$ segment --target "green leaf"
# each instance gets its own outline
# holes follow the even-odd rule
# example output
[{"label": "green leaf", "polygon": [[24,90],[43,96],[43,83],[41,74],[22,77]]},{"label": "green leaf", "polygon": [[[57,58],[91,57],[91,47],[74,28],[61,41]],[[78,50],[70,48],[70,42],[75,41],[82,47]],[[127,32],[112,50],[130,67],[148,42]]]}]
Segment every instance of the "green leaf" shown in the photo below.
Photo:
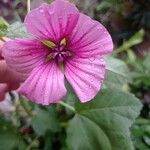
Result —
[{"label": "green leaf", "polygon": [[150,54],[148,54],[143,58],[145,59],[141,59],[137,58],[135,62],[131,64],[133,67],[132,66],[133,70],[131,73],[131,77],[132,77],[134,81],[133,84],[137,86],[142,85],[140,84],[144,84],[146,86],[150,86],[150,75],[149,77],[150,71],[150,66],[149,62],[150,58]]},{"label": "green leaf", "polygon": [[121,8],[121,4],[120,6],[121,2],[120,0],[102,0],[101,3],[97,4],[96,8],[98,12],[99,11],[105,12],[109,10],[107,9],[111,9],[114,8],[112,9],[119,13]]},{"label": "green leaf", "polygon": [[138,150],[149,150],[150,144],[150,119],[148,118],[138,118],[134,124],[131,129],[132,134],[132,138],[135,146]]},{"label": "green leaf", "polygon": [[121,90],[104,89],[98,94],[94,100],[88,103],[84,104],[77,102],[75,106],[77,113],[74,117],[69,123],[69,126],[67,130],[67,142],[69,149],[74,150],[84,150],[82,149],[91,150],[134,150],[133,145],[130,136],[129,127],[130,129],[131,125],[135,119],[139,114],[141,108],[141,104],[137,98],[131,94],[120,91]]},{"label": "green leaf", "polygon": [[10,38],[23,37],[29,37],[29,34],[27,33],[23,23],[19,22],[14,22],[16,23],[11,24],[6,31],[5,36]]},{"label": "green leaf", "polygon": [[144,136],[143,138],[145,142],[149,147],[150,145],[150,137],[148,136]]},{"label": "green leaf", "polygon": [[52,109],[49,111],[43,110],[41,109],[34,117],[33,115],[32,122],[32,126],[34,130],[39,136],[44,135],[45,135],[47,131],[56,132],[58,132],[60,129],[59,123],[57,119],[56,115],[53,109]]},{"label": "green leaf", "polygon": [[135,147],[137,150],[149,150],[149,147],[144,143],[142,138],[136,138],[138,139],[134,139]]},{"label": "green leaf", "polygon": [[126,63],[118,59],[108,56],[105,60],[106,60],[106,74],[104,84],[107,87],[118,88],[120,88],[118,89],[123,88],[123,86],[127,84],[130,80],[129,75],[129,71],[127,65],[125,64]]}]

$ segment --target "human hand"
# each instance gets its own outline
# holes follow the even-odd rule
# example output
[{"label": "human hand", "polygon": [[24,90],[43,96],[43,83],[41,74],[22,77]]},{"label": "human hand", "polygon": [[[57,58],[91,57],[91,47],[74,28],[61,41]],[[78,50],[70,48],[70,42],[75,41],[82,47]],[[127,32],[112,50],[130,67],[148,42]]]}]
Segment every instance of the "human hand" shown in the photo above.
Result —
[{"label": "human hand", "polygon": [[[20,78],[19,80],[19,75],[10,69],[7,65],[5,61],[2,56],[2,46],[3,48],[4,41],[1,41],[0,39],[0,101],[4,100],[4,99],[6,92],[17,89],[19,86]],[[5,41],[7,41],[10,39],[4,38]]]}]

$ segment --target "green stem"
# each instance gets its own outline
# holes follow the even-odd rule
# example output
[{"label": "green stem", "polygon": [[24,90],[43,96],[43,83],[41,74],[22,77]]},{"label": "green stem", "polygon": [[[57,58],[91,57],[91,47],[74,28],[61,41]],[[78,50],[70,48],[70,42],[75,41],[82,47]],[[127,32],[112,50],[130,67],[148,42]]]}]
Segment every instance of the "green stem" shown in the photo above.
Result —
[{"label": "green stem", "polygon": [[25,101],[21,96],[20,101],[20,103],[21,105],[24,109],[27,114],[31,117],[33,116],[33,115],[30,108],[29,103],[28,105],[27,101]]},{"label": "green stem", "polygon": [[62,101],[58,102],[59,104],[65,107],[74,112],[76,112],[75,108]]},{"label": "green stem", "polygon": [[35,142],[37,141],[39,137],[37,135],[34,140],[33,138],[33,140],[30,144],[26,149],[27,150],[31,150],[32,146],[34,146]]},{"label": "green stem", "polygon": [[31,9],[31,5],[30,0],[27,0],[27,12],[29,13]]}]

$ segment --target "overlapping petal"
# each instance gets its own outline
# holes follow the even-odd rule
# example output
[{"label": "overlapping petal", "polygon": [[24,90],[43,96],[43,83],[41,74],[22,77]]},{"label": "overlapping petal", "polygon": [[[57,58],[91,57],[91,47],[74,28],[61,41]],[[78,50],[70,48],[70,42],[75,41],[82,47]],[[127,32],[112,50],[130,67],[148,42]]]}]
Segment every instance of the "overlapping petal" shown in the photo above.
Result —
[{"label": "overlapping petal", "polygon": [[113,45],[112,40],[110,35],[103,25],[98,22],[93,20],[89,17],[81,13],[77,23],[77,24],[72,33],[70,34],[69,39],[70,42],[69,47],[78,57],[82,57],[86,58],[98,55],[102,56],[103,55],[110,53],[113,49]]},{"label": "overlapping petal", "polygon": [[41,5],[39,8],[33,10],[26,16],[25,20],[25,24],[28,32],[37,37],[43,39],[50,39],[53,41],[55,41],[61,38],[66,36],[70,33],[71,33],[76,24],[77,21],[79,16],[79,13],[77,9],[74,4],[67,2],[69,1],[61,0],[55,0],[51,5],[45,4]]},{"label": "overlapping petal", "polygon": [[31,74],[28,78],[22,85],[19,89],[19,93],[24,95],[29,99],[34,102],[40,104],[47,105],[51,103],[55,103],[60,100],[61,100],[64,95],[65,97],[66,91],[66,89],[64,85],[64,76],[63,74],[58,67],[55,62],[50,62],[52,63],[46,63],[39,66],[34,69]]},{"label": "overlapping petal", "polygon": [[3,56],[6,62],[10,68],[15,70],[17,72],[21,73],[24,77],[25,78],[29,75],[32,70],[42,62],[45,60],[46,54],[47,53],[46,49],[42,44],[42,43],[36,40],[31,39],[27,39],[25,38],[23,39],[17,39],[9,41],[4,44],[3,51]]},{"label": "overlapping petal", "polygon": [[65,75],[67,79],[72,86],[74,90],[79,98],[81,102],[86,102],[94,98],[97,93],[100,89],[102,82],[104,78],[105,70],[105,63],[103,58],[81,58],[75,57],[75,58],[68,60],[65,65]]}]

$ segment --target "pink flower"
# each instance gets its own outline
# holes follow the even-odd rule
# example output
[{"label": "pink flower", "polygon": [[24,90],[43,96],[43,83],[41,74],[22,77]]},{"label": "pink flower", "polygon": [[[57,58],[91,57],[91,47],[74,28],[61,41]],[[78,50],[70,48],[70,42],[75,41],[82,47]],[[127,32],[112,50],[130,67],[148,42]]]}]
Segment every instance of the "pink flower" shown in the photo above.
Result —
[{"label": "pink flower", "polygon": [[49,5],[47,4],[42,5],[38,8],[33,10],[26,16],[25,21],[25,25],[28,32],[37,38],[29,38],[17,39],[7,42],[4,46],[4,51],[3,55],[8,65],[16,71],[22,74],[22,78],[26,79],[19,89],[20,93],[25,96],[32,101],[39,104],[47,105],[51,103],[55,103],[62,99],[66,94],[66,89],[64,83],[64,76],[67,80],[70,83],[81,102],[86,102],[94,98],[100,89],[102,83],[104,79],[105,69],[105,64],[104,60],[102,56],[111,52],[113,48],[112,40],[111,37],[103,25],[98,22],[93,20],[89,17],[85,15],[80,13],[75,6],[75,5],[64,0],[56,0]]}]

